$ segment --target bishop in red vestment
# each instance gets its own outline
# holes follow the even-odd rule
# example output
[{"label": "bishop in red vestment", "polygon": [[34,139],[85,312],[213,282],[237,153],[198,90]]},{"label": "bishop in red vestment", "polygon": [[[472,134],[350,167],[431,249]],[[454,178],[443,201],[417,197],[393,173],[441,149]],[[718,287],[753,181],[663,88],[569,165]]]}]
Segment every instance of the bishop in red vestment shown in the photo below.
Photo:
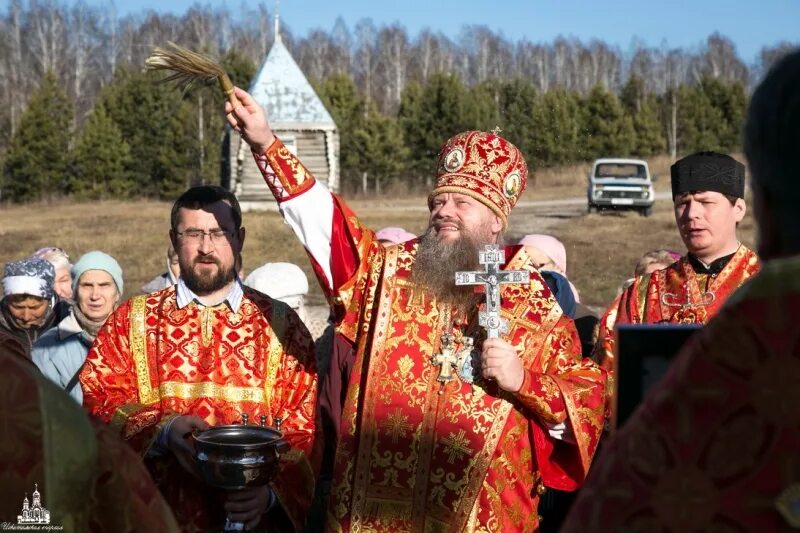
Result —
[{"label": "bishop in red vestment", "polygon": [[505,247],[505,268],[530,271],[530,283],[503,286],[501,315],[510,324],[502,339],[485,339],[478,323],[479,304],[471,288],[460,293],[454,287],[455,266],[476,267],[479,245],[496,243],[527,180],[527,167],[518,149],[496,134],[469,131],[453,137],[442,149],[436,186],[429,198],[432,224],[424,237],[384,248],[340,199],[327,191],[270,131],[262,111],[243,90],[236,93],[245,105],[228,118],[249,143],[285,218],[305,244],[337,316],[337,350],[328,379],[340,381],[345,389],[327,394],[338,434],[326,528],[335,531],[535,531],[538,525],[537,502],[546,486],[572,491],[582,484],[602,427],[605,374],[589,360],[583,360],[574,323],[564,315],[522,247]]},{"label": "bishop in red vestment", "polygon": [[736,227],[745,214],[743,165],[729,156],[710,152],[701,152],[678,161],[672,167],[672,188],[676,222],[688,252],[684,257],[666,268],[636,278],[609,307],[601,319],[595,356],[607,370],[614,371],[615,345],[615,328],[616,324],[662,323],[704,324],[718,312],[724,302],[734,291],[759,270],[760,263],[756,254],[737,240]]},{"label": "bishop in red vestment", "polygon": [[[232,194],[214,186],[190,189],[175,204],[171,234],[181,265],[181,277],[176,285],[148,295],[138,296],[121,305],[109,318],[90,349],[81,377],[86,409],[119,430],[124,439],[145,458],[156,481],[184,531],[202,531],[224,519],[226,509],[231,519],[255,525],[268,510],[262,522],[267,528],[286,527],[300,531],[313,494],[314,476],[309,460],[313,438],[317,382],[312,338],[295,312],[285,304],[242,285],[235,272],[244,235],[238,203]],[[192,475],[193,456],[184,435],[193,429],[241,422],[244,413],[252,424],[264,417],[269,426],[281,417],[283,433],[293,448],[282,457],[280,470],[268,493],[255,490],[231,495],[217,494]]]}]

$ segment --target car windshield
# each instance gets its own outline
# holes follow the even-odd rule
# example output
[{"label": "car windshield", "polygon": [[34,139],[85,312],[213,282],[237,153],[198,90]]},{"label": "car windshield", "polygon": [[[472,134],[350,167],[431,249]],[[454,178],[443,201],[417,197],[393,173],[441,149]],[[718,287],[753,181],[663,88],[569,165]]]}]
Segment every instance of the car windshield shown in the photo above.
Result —
[{"label": "car windshield", "polygon": [[647,176],[645,165],[635,164],[603,163],[597,165],[595,171],[595,177],[600,178],[634,178],[645,179]]}]

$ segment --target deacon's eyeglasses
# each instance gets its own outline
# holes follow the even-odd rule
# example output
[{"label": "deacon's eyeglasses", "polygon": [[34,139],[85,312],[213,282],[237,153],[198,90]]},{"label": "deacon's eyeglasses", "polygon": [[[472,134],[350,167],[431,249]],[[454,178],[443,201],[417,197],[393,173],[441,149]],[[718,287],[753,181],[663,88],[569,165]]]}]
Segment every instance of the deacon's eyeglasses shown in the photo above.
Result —
[{"label": "deacon's eyeglasses", "polygon": [[227,244],[229,237],[232,237],[233,233],[222,229],[215,229],[207,231],[196,229],[190,229],[183,232],[174,232],[186,242],[195,243],[201,243],[206,235],[210,237],[213,244]]}]

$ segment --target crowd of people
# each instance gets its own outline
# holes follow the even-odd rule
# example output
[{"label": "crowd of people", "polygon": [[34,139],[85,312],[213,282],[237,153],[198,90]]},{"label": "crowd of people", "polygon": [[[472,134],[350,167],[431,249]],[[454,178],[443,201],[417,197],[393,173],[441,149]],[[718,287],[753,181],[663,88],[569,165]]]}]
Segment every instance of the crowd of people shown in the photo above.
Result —
[{"label": "crowd of people", "polygon": [[[5,265],[0,304],[0,350],[4,409],[30,404],[34,419],[11,419],[6,445],[10,487],[45,484],[75,530],[140,531],[209,531],[227,521],[248,530],[281,531],[601,531],[783,530],[800,525],[800,473],[791,454],[800,439],[795,398],[800,387],[800,346],[793,311],[800,302],[800,217],[794,205],[800,200],[800,52],[794,52],[774,67],[752,96],[743,137],[759,239],[757,251],[740,244],[736,229],[746,214],[744,165],[724,153],[700,152],[680,159],[670,168],[676,228],[687,252],[658,249],[645,252],[605,313],[593,314],[568,276],[566,248],[554,235],[531,234],[512,244],[504,240],[510,214],[528,185],[528,167],[520,150],[498,134],[472,131],[455,134],[440,150],[434,186],[428,197],[429,225],[421,236],[393,226],[374,232],[361,223],[342,198],[328,191],[273,133],[262,108],[244,90],[235,89],[240,105],[225,104],[227,122],[246,140],[283,217],[305,248],[330,307],[317,314],[304,305],[309,283],[299,265],[269,262],[244,276],[241,260],[246,233],[236,195],[218,186],[191,187],[172,205],[165,271],[124,301],[124,272],[113,256],[91,250],[73,262],[63,249],[49,246]],[[279,426],[292,451],[283,455],[277,477],[267,485],[223,493],[200,483],[191,434],[218,425],[241,423],[243,417]],[[696,324],[705,326],[690,340],[632,418],[620,429],[611,428],[618,352],[615,330],[620,324]],[[64,440],[64,464],[85,465],[78,498],[65,490],[48,451],[47,439]]]}]

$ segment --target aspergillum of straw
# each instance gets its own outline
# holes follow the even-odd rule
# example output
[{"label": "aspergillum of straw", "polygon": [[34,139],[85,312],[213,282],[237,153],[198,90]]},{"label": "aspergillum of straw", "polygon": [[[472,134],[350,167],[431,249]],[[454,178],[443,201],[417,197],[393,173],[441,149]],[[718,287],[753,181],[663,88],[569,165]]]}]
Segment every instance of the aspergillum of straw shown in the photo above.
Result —
[{"label": "aspergillum of straw", "polygon": [[206,82],[216,79],[225,95],[234,107],[238,106],[239,102],[235,95],[232,82],[222,67],[214,60],[206,56],[180,46],[168,41],[168,49],[156,47],[147,59],[145,63],[147,70],[173,72],[163,80],[166,81],[175,81],[182,90],[188,89],[192,84],[199,82]]}]

